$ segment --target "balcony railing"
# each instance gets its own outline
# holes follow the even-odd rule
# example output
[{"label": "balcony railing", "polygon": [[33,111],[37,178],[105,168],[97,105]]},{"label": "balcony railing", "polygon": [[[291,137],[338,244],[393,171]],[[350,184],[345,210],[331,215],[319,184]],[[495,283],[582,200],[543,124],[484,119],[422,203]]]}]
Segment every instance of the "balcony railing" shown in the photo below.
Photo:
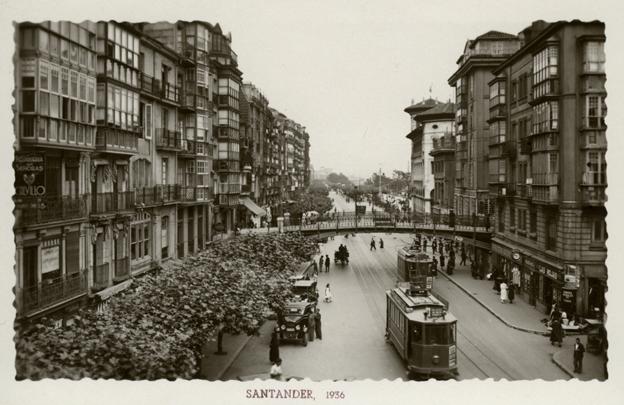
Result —
[{"label": "balcony railing", "polygon": [[178,151],[182,150],[182,137],[180,132],[162,128],[156,128],[156,146],[157,150],[161,150]]},{"label": "balcony railing", "polygon": [[581,196],[583,204],[593,206],[603,206],[607,200],[606,189],[606,185],[582,185],[581,190]]},{"label": "balcony railing", "polygon": [[548,203],[552,203],[554,204],[558,203],[558,186],[554,185],[548,186],[542,186],[532,185],[532,190],[533,196],[532,200],[536,202]]},{"label": "balcony railing", "polygon": [[16,226],[22,226],[38,224],[54,221],[75,219],[87,216],[86,203],[86,195],[78,197],[71,197],[67,196],[59,197],[47,197],[27,205],[20,205],[16,211]]},{"label": "balcony railing", "polygon": [[115,213],[121,211],[134,209],[135,203],[135,191],[125,191],[121,192],[97,193],[92,195],[92,203],[91,214],[98,214]]},{"label": "balcony railing", "polygon": [[125,257],[123,258],[115,260],[114,281],[120,281],[125,279],[130,276],[130,264],[129,257]]},{"label": "balcony railing", "polygon": [[159,98],[175,103],[180,103],[180,92],[178,87],[169,83],[163,83],[159,80],[145,74],[141,74],[141,89],[142,91],[150,94],[155,97]]},{"label": "balcony railing", "polygon": [[522,183],[516,185],[517,189],[517,194],[519,197],[526,198],[532,198],[533,193],[532,192],[532,188],[530,184],[526,184]]},{"label": "balcony railing", "polygon": [[489,145],[497,145],[506,142],[506,135],[504,134],[500,134],[491,136],[490,137]]},{"label": "balcony railing", "polygon": [[100,290],[105,288],[109,286],[109,280],[110,268],[109,263],[104,263],[95,266],[93,274],[93,290]]},{"label": "balcony railing", "polygon": [[45,280],[36,285],[17,289],[17,295],[19,306],[19,312],[22,314],[39,309],[44,309],[62,301],[77,297],[87,292],[87,279],[85,270],[76,273],[66,274],[60,277],[49,280]]},{"label": "balcony railing", "polygon": [[154,186],[135,189],[135,203],[137,204],[152,205],[170,202],[175,202],[177,195],[175,185],[156,185]]},{"label": "balcony railing", "polygon": [[538,186],[557,185],[559,182],[559,173],[533,173],[532,176],[532,184]]},{"label": "balcony railing", "polygon": [[434,139],[431,153],[438,153],[448,151],[455,151],[456,146],[455,137],[442,137],[444,138]]},{"label": "balcony railing", "polygon": [[138,138],[136,134],[111,128],[104,128],[100,127],[97,131],[96,136],[96,149],[104,151],[126,154],[136,154],[138,151]]},{"label": "balcony railing", "polygon": [[214,195],[212,187],[185,186],[176,186],[176,196],[177,200],[184,202],[197,201],[206,201],[214,198]]}]

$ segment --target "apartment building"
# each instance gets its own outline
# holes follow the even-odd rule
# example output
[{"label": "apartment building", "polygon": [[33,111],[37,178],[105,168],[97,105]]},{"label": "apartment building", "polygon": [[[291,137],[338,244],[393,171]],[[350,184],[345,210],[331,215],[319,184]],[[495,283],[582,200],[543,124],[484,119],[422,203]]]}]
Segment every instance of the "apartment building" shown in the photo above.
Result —
[{"label": "apartment building", "polygon": [[476,214],[482,216],[489,214],[491,209],[488,185],[488,163],[487,157],[489,145],[490,127],[487,121],[489,117],[489,83],[493,77],[492,70],[520,48],[520,41],[515,35],[494,31],[490,31],[466,42],[462,55],[457,60],[457,69],[448,80],[449,85],[455,87],[456,99],[456,140],[455,213],[463,216]]},{"label": "apartment building", "polygon": [[433,158],[430,154],[434,142],[445,135],[453,134],[454,118],[454,103],[441,103],[436,101],[436,105],[413,114],[413,120],[416,126],[407,136],[412,142],[412,169],[411,176],[413,184],[412,191],[413,213],[416,218],[422,218],[432,213],[432,205],[435,200],[435,182],[433,170]]},{"label": "apartment building", "polygon": [[607,146],[606,131],[604,24],[599,22],[584,23],[580,21],[548,23],[537,21],[520,33],[521,48],[493,70],[493,77],[490,81],[490,101],[489,183],[492,197],[496,198],[495,225],[492,242],[493,263],[505,272],[520,289],[520,295],[530,303],[547,312],[553,303],[559,303],[568,314],[593,315],[595,308],[603,312],[607,273],[605,265],[606,253],[605,190],[607,184],[605,154]]},{"label": "apartment building", "polygon": [[[268,106],[268,101],[253,85],[249,87],[249,101],[242,99],[245,116],[241,127],[241,75],[229,34],[224,34],[219,26],[201,22],[159,23],[155,24],[46,22],[39,24],[21,23],[17,30],[15,126],[15,181],[16,303],[18,321],[34,320],[52,314],[61,321],[86,302],[102,302],[130,284],[129,279],[155,268],[171,258],[183,258],[200,250],[219,233],[232,231],[236,225],[245,225],[249,213],[257,220],[268,214],[255,201],[278,206],[287,212],[286,184],[305,185],[305,162],[309,161],[306,129]],[[290,130],[292,149],[287,147],[287,126]],[[292,159],[291,172],[287,172],[288,159]],[[276,116],[280,125],[273,127]]]}]

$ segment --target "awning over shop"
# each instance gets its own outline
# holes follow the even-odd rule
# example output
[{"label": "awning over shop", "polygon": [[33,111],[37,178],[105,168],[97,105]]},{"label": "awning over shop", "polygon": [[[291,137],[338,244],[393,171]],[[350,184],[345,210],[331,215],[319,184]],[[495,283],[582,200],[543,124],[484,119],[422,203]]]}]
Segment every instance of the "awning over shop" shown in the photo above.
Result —
[{"label": "awning over shop", "polygon": [[240,198],[240,203],[250,210],[254,215],[262,217],[267,215],[266,211],[260,207],[253,201],[248,197],[242,197],[244,198]]}]

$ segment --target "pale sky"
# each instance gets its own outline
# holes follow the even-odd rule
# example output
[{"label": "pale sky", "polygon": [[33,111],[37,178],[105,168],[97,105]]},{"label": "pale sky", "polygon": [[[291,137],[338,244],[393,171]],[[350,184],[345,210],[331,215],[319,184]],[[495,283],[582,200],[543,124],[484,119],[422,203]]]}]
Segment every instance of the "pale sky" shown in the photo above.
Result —
[{"label": "pale sky", "polygon": [[[380,168],[389,175],[393,169],[408,170],[410,142],[405,137],[410,127],[409,117],[403,110],[414,99],[418,101],[428,96],[431,85],[433,98],[446,101],[455,96],[447,81],[456,68],[455,62],[462,52],[466,41],[490,30],[497,30],[516,34],[537,19],[556,20],[567,17],[564,10],[554,4],[550,7],[541,5],[538,10],[525,1],[518,12],[506,13],[505,19],[493,18],[493,12],[484,12],[490,5],[500,12],[503,1],[479,1],[480,7],[457,6],[451,8],[447,1],[430,2],[414,1],[355,2],[325,1],[306,2],[276,1],[252,3],[242,7],[218,7],[194,18],[220,23],[223,30],[233,32],[233,48],[239,57],[239,65],[245,81],[251,81],[265,93],[271,105],[306,127],[310,135],[312,164],[317,168],[324,166],[346,173],[366,177]],[[598,16],[585,13],[581,17],[586,20]],[[571,12],[568,18],[580,16]]]}]

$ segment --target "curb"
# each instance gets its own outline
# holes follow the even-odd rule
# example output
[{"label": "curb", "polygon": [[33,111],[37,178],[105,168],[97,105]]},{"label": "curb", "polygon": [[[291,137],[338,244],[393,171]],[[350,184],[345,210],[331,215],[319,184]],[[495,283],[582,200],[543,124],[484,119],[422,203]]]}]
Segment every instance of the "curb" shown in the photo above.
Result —
[{"label": "curb", "polygon": [[576,378],[576,377],[573,372],[572,372],[562,363],[555,358],[555,356],[562,352],[558,352],[556,353],[551,355],[551,361],[559,368],[565,373],[569,375],[572,378]]},{"label": "curb", "polygon": [[545,331],[540,331],[526,328],[515,325],[509,322],[503,318],[487,305],[480,300],[464,287],[443,271],[438,271],[438,274],[442,275],[474,300],[503,323],[507,326],[514,329],[525,332],[545,336],[549,336],[549,332]]},{"label": "curb", "polygon": [[215,381],[221,380],[226,371],[230,368],[233,363],[238,357],[249,341],[252,337],[253,336],[247,336],[247,337],[244,341],[237,349],[222,369],[216,376]]}]

